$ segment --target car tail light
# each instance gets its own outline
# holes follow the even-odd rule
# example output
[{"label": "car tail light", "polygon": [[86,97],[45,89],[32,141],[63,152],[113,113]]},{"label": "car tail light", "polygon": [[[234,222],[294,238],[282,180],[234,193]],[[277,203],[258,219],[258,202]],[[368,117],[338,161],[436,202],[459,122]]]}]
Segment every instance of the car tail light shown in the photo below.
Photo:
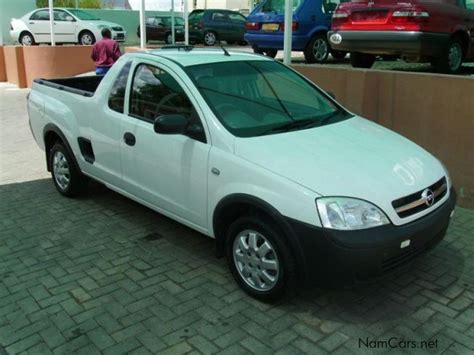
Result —
[{"label": "car tail light", "polygon": [[400,9],[393,12],[391,19],[392,23],[420,23],[427,22],[430,16],[428,12],[421,9],[417,9],[409,8],[407,9]]},{"label": "car tail light", "polygon": [[246,30],[260,30],[260,23],[256,22],[246,22],[246,25],[245,23]]},{"label": "car tail light", "polygon": [[332,25],[335,26],[343,24],[348,22],[350,15],[347,11],[338,9],[337,8],[332,17]]},{"label": "car tail light", "polygon": [[199,29],[203,29],[204,27],[204,21],[199,21],[201,22],[198,22],[197,26]]},{"label": "car tail light", "polygon": [[[294,32],[298,30],[299,26],[298,22],[294,22],[296,21],[292,22],[292,32]],[[284,23],[281,23],[280,26],[280,31],[284,31],[285,27]]]}]

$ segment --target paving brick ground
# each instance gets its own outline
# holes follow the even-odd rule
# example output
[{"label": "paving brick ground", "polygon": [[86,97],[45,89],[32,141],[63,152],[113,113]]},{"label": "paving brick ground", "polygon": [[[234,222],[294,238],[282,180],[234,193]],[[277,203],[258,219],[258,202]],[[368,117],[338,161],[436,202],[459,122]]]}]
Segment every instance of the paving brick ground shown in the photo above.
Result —
[{"label": "paving brick ground", "polygon": [[[45,172],[43,154],[35,145],[28,128],[25,104],[26,91],[3,85],[0,89],[0,173],[0,354],[28,353],[33,354],[84,354],[213,353],[236,354],[252,352],[260,354],[273,353],[288,354],[333,352],[337,354],[431,352],[454,354],[474,353],[474,211],[458,208],[446,239],[436,249],[419,260],[407,270],[379,283],[349,289],[329,290],[305,290],[287,303],[268,305],[253,300],[239,290],[230,275],[225,261],[214,257],[213,243],[210,239],[99,186],[92,186],[90,193],[79,199],[65,199],[57,193]],[[365,347],[361,342],[387,341],[393,337],[398,339],[395,345],[412,346],[399,341],[434,341],[436,349],[374,349]]]}]

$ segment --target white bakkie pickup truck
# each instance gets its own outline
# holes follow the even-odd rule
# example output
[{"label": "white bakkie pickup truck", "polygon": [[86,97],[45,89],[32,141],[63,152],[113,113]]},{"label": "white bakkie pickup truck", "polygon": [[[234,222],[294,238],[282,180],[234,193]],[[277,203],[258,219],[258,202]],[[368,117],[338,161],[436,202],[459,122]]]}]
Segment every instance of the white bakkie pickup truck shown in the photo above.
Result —
[{"label": "white bakkie pickup truck", "polygon": [[170,48],[124,55],[104,77],[97,76],[35,81],[28,99],[30,123],[33,135],[46,154],[47,168],[58,191],[70,198],[82,192],[88,179],[99,181],[109,188],[210,237],[215,239],[218,256],[227,256],[232,274],[243,289],[254,297],[265,300],[280,298],[299,285],[315,280],[324,285],[376,279],[409,262],[442,240],[454,210],[456,197],[448,172],[441,162],[419,146],[395,133],[346,110],[329,95],[292,69],[267,57],[222,49],[208,50],[176,45]]}]

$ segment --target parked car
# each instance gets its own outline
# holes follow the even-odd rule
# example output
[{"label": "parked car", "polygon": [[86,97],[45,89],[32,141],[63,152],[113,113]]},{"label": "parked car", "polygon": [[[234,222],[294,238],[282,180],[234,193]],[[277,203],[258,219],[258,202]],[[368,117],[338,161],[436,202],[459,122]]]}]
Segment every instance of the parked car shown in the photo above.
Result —
[{"label": "parked car", "polygon": [[301,283],[317,280],[321,283],[365,279],[385,274],[408,262],[439,242],[444,236],[455,206],[456,196],[448,172],[440,162],[425,150],[396,133],[347,111],[329,95],[292,69],[264,56],[235,51],[195,49],[184,45],[181,49],[166,49],[124,55],[103,78],[98,76],[51,80],[35,80],[28,101],[29,120],[35,140],[46,153],[47,167],[57,190],[68,198],[80,194],[88,177],[185,225],[215,239],[219,256],[227,255],[231,271],[239,285],[249,294],[262,299],[278,298]]},{"label": "parked car", "polygon": [[334,14],[333,21],[333,30],[329,34],[331,45],[336,49],[351,52],[351,62],[354,67],[371,68],[377,55],[396,55],[409,62],[431,62],[439,72],[448,73],[456,73],[460,71],[463,61],[474,61],[474,4],[471,0],[466,4],[465,0],[454,1],[450,0],[410,0],[402,2],[395,0],[377,0],[372,2],[360,2],[344,3],[339,6]]},{"label": "parked car", "polygon": [[[146,37],[147,41],[151,40],[155,40],[164,41],[168,44],[172,43],[172,21],[170,16],[155,16],[146,18]],[[175,17],[175,41],[184,41],[184,19],[180,17]],[[137,31],[137,35],[140,39],[140,26],[138,26]]]},{"label": "parked car", "polygon": [[208,46],[213,46],[219,41],[225,41],[229,44],[237,43],[241,45],[246,45],[244,38],[246,18],[238,12],[229,10],[211,9],[206,10],[195,10],[190,13],[188,18],[189,24],[189,33],[190,41],[195,42],[201,42]]},{"label": "parked car", "polygon": [[[340,0],[298,0],[293,2],[293,21],[292,28],[293,32],[292,43],[292,49],[295,51],[303,51],[307,63],[324,63],[328,58],[330,52],[335,59],[341,59],[345,57],[348,52],[332,50],[327,39],[327,33],[331,25],[331,16]],[[247,19],[245,39],[252,45],[255,53],[264,54],[274,58],[279,50],[283,50],[284,24],[284,12],[285,2],[281,0],[266,0],[256,7]]]},{"label": "parked car", "polygon": [[[126,41],[126,32],[123,27],[115,23],[101,20],[94,15],[80,9],[64,8],[54,8],[54,25],[55,41],[58,43],[76,43],[84,45],[92,45],[98,40],[102,39],[101,30],[105,28],[109,28],[112,34],[112,38],[120,43]],[[42,43],[51,43],[50,21],[49,9],[43,8],[32,11],[19,19],[12,19],[10,26],[10,33],[12,40],[26,46]]]}]

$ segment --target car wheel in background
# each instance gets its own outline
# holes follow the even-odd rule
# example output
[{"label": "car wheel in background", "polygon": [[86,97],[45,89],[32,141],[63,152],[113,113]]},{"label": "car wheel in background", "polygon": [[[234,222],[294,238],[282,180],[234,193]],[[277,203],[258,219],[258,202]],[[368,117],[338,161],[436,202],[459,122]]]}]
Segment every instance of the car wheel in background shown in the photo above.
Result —
[{"label": "car wheel in background", "polygon": [[87,181],[80,171],[76,162],[62,143],[56,143],[50,151],[49,156],[52,178],[56,188],[63,196],[72,197],[79,195],[83,191]]},{"label": "car wheel in background", "polygon": [[88,31],[84,31],[80,33],[79,38],[79,44],[84,45],[93,45],[96,41],[96,39],[92,32]]},{"label": "car wheel in background", "polygon": [[217,42],[217,35],[213,32],[209,31],[204,34],[204,38],[203,40],[205,45],[208,46],[214,46]]},{"label": "car wheel in background", "polygon": [[279,231],[275,228],[273,223],[269,223],[265,219],[248,216],[239,218],[231,224],[227,233],[226,244],[227,257],[232,274],[241,288],[250,295],[264,301],[276,300],[294,290],[292,283],[296,280],[296,262],[284,238]]},{"label": "car wheel in background", "polygon": [[375,61],[376,57],[375,55],[357,52],[351,52],[350,56],[352,67],[357,68],[371,68],[373,65]]},{"label": "car wheel in background", "polygon": [[21,34],[19,41],[21,45],[26,46],[36,45],[34,38],[32,34],[28,32],[25,32]]},{"label": "car wheel in background", "polygon": [[165,43],[168,44],[172,44],[172,35],[171,33],[167,33],[165,37]]},{"label": "car wheel in background", "polygon": [[273,58],[275,58],[278,52],[278,50],[274,49],[266,49],[254,48],[254,53],[264,55]]},{"label": "car wheel in background", "polygon": [[306,47],[304,53],[305,59],[307,63],[322,63],[326,62],[330,52],[330,46],[326,34],[316,34],[311,40]]},{"label": "car wheel in background", "polygon": [[463,50],[462,43],[459,39],[455,38],[450,41],[450,42],[446,50],[440,58],[435,59],[432,63],[435,67],[438,72],[442,73],[453,74],[458,73],[461,69],[464,55]]},{"label": "car wheel in background", "polygon": [[332,57],[337,60],[341,60],[345,58],[347,54],[347,52],[343,51],[332,50],[331,53]]}]

